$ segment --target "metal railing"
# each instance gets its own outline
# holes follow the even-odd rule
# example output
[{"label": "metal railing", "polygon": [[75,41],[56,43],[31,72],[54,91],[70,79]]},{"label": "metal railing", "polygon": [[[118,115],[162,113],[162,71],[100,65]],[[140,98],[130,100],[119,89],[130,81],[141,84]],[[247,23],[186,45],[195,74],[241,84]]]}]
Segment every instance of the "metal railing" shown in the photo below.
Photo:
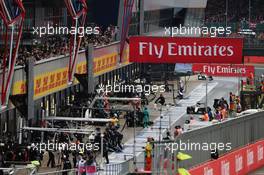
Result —
[{"label": "metal railing", "polygon": [[128,174],[131,170],[131,169],[133,166],[133,159],[130,159],[124,162],[113,164],[106,164],[103,171],[103,174],[110,175],[123,175]]},{"label": "metal railing", "polygon": [[76,169],[70,169],[68,170],[61,170],[46,172],[41,172],[34,174],[37,175],[62,175],[62,174],[67,172],[68,175],[72,174],[72,175],[77,173],[79,171]]},{"label": "metal railing", "polygon": [[[213,143],[219,144],[220,143],[225,145],[230,143],[231,149],[228,149],[218,150],[220,156],[227,153],[264,138],[264,129],[263,125],[264,121],[264,111],[253,114],[247,115],[237,118],[231,119],[227,121],[207,127],[200,128],[185,132],[181,135],[175,140],[168,142],[154,142],[153,156],[152,169],[152,174],[163,174],[166,170],[170,175],[170,171],[176,171],[177,167],[183,167],[187,169],[207,161],[211,159],[211,152],[212,148],[209,147],[208,150],[202,149],[201,150],[190,147],[190,144],[203,145],[205,144],[210,145]],[[181,151],[192,156],[192,159],[180,162],[175,160],[176,154]],[[168,144],[173,144],[178,146],[178,149],[175,145],[175,150],[168,150]],[[179,147],[182,144],[180,143],[189,144],[189,147],[184,149]]]}]

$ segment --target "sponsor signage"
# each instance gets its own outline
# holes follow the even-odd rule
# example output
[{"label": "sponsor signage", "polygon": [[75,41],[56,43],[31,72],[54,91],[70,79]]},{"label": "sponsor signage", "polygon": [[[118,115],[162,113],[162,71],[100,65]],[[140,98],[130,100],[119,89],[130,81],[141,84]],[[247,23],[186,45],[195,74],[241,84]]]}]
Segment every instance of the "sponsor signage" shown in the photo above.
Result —
[{"label": "sponsor signage", "polygon": [[[34,78],[34,99],[37,99],[44,96],[66,88],[68,86],[67,82],[67,74],[68,72],[67,67],[50,72],[47,72],[39,75]],[[26,82],[24,81],[19,81],[14,83],[14,87],[13,90],[12,95],[23,94],[27,93],[26,92]],[[76,73],[85,73],[86,71],[86,64],[78,64],[77,68]],[[74,84],[78,83],[76,79],[75,78]]]},{"label": "sponsor signage", "polygon": [[230,175],[230,163],[227,161],[222,161],[221,164],[221,171],[222,173],[220,174],[226,175]]},{"label": "sponsor signage", "polygon": [[235,172],[237,173],[243,169],[243,157],[240,155],[236,155],[235,158]]},{"label": "sponsor signage", "polygon": [[[215,160],[211,160],[207,162],[194,167],[189,170],[190,174],[193,175],[243,175],[248,174],[253,171],[264,166],[263,151],[264,144],[264,140],[262,140],[249,145],[231,152],[222,156]],[[172,161],[170,160],[166,159],[163,159],[164,165],[163,163],[163,168],[164,172],[170,171],[174,172],[175,167],[173,166],[168,166],[168,161]],[[173,162],[170,164],[174,166]]]},{"label": "sponsor signage", "polygon": [[264,140],[263,140],[250,145],[249,145],[237,150],[223,156],[216,160],[210,161],[203,164],[195,167],[190,170],[189,169],[190,174],[195,175],[236,175],[234,174],[241,175],[248,174],[253,171],[264,166],[264,160],[262,159],[263,153]]},{"label": "sponsor signage", "polygon": [[258,156],[258,161],[259,161],[263,160],[263,147],[264,146],[260,145],[258,147],[258,154],[257,152]]},{"label": "sponsor signage", "polygon": [[206,38],[184,37],[156,37],[140,36],[130,37],[130,52],[129,54],[130,62],[147,63],[219,63],[240,64],[242,63],[243,43],[243,38]]},{"label": "sponsor signage", "polygon": [[[40,74],[35,77],[34,78],[34,98],[35,100],[58,91],[62,90],[68,87],[67,76],[68,72],[68,68],[66,66],[61,68],[60,68],[53,70],[55,71],[45,72]],[[96,55],[96,56],[93,60],[93,72],[95,77],[119,68],[117,65],[118,61],[118,52],[112,52],[109,54],[103,53],[99,53],[102,55]],[[15,81],[13,87],[12,91],[12,95],[25,94],[26,92],[26,83],[25,79],[20,81]],[[81,61],[83,62],[79,62],[76,66],[76,74],[85,74],[87,68],[86,61]],[[118,66],[124,66],[129,64],[128,55],[129,50],[127,49],[124,51],[122,63]],[[75,78],[74,83],[74,84],[78,84],[77,78],[76,80]]]},{"label": "sponsor signage", "polygon": [[217,64],[193,64],[192,69],[192,71],[197,73],[199,72],[203,73],[207,75],[216,76],[221,76],[226,77],[224,76],[231,77],[249,77],[252,72],[254,75],[255,68],[254,70],[254,66],[239,65],[235,65]]}]

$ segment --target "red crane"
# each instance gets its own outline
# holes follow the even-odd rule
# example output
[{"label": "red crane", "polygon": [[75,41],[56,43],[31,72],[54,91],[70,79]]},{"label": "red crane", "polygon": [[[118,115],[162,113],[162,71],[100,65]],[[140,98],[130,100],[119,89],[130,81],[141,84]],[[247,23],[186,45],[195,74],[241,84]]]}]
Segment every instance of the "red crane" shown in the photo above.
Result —
[{"label": "red crane", "polygon": [[25,10],[23,5],[22,0],[0,0],[0,16],[3,21],[4,25],[3,32],[3,39],[4,51],[2,69],[2,77],[0,78],[1,86],[1,87],[0,110],[8,105],[9,97],[13,78],[14,74],[14,69],[15,65],[21,38],[22,34],[23,25],[25,17]]},{"label": "red crane", "polygon": [[78,58],[78,54],[82,38],[78,32],[79,30],[79,28],[84,28],[84,26],[86,19],[88,8],[87,10],[87,5],[85,0],[64,0],[69,13],[72,19],[72,28],[74,27],[76,32],[75,33],[74,35],[71,35],[70,41],[70,45],[69,50],[70,58],[68,68],[68,84],[72,84],[73,83],[74,75],[76,67],[76,63]]},{"label": "red crane", "polygon": [[128,42],[128,38],[126,37],[128,37],[129,27],[132,15],[132,14],[134,3],[135,0],[125,0],[124,3],[124,8],[122,24],[121,34],[120,49],[120,62],[122,62],[122,58],[125,47],[126,41]]}]

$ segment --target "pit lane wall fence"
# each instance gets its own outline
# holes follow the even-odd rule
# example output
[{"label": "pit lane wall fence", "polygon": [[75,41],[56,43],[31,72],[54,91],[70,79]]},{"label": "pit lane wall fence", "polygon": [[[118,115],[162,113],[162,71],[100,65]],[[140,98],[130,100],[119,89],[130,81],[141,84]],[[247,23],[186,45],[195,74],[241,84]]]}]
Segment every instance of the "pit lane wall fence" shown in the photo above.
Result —
[{"label": "pit lane wall fence", "polygon": [[232,152],[232,153],[227,154],[216,160],[210,161],[206,163],[193,168],[189,172],[194,175],[198,174],[201,175],[245,175],[255,170],[264,166],[263,147],[264,149],[264,140],[262,140],[255,143],[242,148]]},{"label": "pit lane wall fence", "polygon": [[[224,171],[230,173],[221,173],[225,175],[241,174],[240,172],[248,172],[264,165],[264,163],[261,157],[263,157],[264,137],[264,129],[263,125],[264,119],[264,111],[240,117],[206,127],[185,132],[176,139],[176,141],[170,142],[154,143],[152,167],[152,174],[177,174],[177,168],[182,167],[186,169],[191,169],[192,174],[207,175],[218,175],[217,173]],[[231,150],[224,149],[218,150],[220,158],[216,161],[211,161],[195,168],[194,167],[210,160],[211,160],[211,154],[210,145],[211,143],[224,144],[231,143]],[[173,151],[168,149],[168,144],[176,143],[179,147],[180,143],[207,145],[208,146],[202,146],[203,149],[199,150],[184,148],[186,149]],[[183,152],[192,156],[192,159],[181,161],[176,161],[176,156],[179,151]],[[233,167],[237,167],[240,173],[233,173]],[[239,149],[242,154],[237,154]],[[200,173],[202,168],[205,173]],[[242,168],[241,165],[241,160],[242,162]],[[230,153],[231,151],[235,152]]]},{"label": "pit lane wall fence", "polygon": [[[36,62],[34,68],[34,98],[35,100],[47,95],[64,89],[69,86],[67,82],[68,73],[68,69],[69,55],[62,56],[46,59]],[[123,56],[122,63],[119,64],[119,43],[117,42],[110,45],[94,48],[93,55],[93,73],[95,78],[105,73],[127,65],[129,64],[128,57],[128,46],[125,50]],[[21,66],[17,66],[15,69],[12,89],[11,91],[11,95],[18,95],[26,93],[26,76],[25,67]],[[87,71],[86,58],[86,54],[84,50],[79,52],[76,69],[76,73],[81,74],[85,74]],[[74,84],[79,83],[75,78]],[[2,79],[2,73],[0,69],[0,76]]]}]

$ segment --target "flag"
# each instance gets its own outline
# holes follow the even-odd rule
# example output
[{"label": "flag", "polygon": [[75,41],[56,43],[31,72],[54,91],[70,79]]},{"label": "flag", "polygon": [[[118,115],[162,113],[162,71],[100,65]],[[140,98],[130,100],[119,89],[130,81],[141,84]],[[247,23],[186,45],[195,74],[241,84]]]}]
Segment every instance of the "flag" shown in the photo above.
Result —
[{"label": "flag", "polygon": [[31,164],[34,166],[39,166],[40,164],[41,163],[37,160],[33,161],[31,161]]},{"label": "flag", "polygon": [[179,174],[182,175],[192,175],[188,172],[189,171],[183,168],[179,168],[178,171]]},{"label": "flag", "polygon": [[176,156],[178,160],[187,160],[192,158],[190,155],[182,153],[183,152],[178,152],[177,156]]}]

